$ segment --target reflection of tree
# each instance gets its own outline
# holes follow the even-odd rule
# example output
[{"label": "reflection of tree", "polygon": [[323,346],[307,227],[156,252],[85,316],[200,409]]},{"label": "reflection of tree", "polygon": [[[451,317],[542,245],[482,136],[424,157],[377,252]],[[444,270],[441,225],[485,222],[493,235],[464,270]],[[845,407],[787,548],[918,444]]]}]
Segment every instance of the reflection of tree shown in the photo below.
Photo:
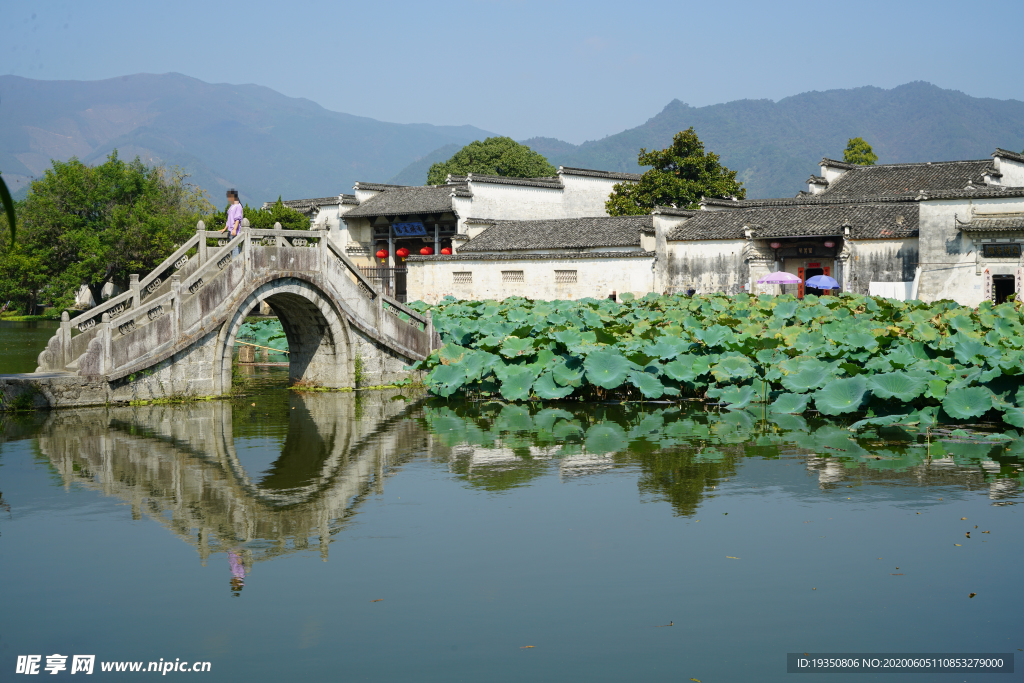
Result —
[{"label": "reflection of tree", "polygon": [[[353,394],[333,393],[289,398],[281,412],[287,411],[288,430],[282,452],[263,478],[256,482],[245,470],[235,453],[233,419],[240,415],[247,424],[250,412],[223,401],[179,406],[145,406],[56,411],[38,433],[39,448],[67,484],[78,483],[130,502],[134,519],[147,514],[196,547],[204,562],[210,554],[242,546],[247,568],[251,563],[317,545],[325,561],[330,537],[344,527],[368,494],[381,491],[384,476],[425,446],[425,435],[415,422],[405,419],[406,405],[383,393],[369,406],[365,397],[357,411]],[[259,425],[242,424],[240,432],[260,431]]]}]

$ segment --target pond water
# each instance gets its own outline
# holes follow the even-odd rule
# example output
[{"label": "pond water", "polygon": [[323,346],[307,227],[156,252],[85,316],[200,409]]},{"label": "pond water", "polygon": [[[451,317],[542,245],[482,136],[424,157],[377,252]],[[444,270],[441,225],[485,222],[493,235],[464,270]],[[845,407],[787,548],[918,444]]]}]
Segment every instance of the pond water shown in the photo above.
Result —
[{"label": "pond water", "polygon": [[[703,407],[568,405],[543,410],[512,405],[438,401],[392,392],[298,394],[283,389],[276,369],[258,370],[245,398],[173,406],[104,407],[0,417],[0,600],[5,618],[0,634],[0,679],[13,678],[18,655],[95,654],[97,679],[124,677],[100,671],[101,662],[209,661],[208,681],[502,681],[784,681],[787,652],[1014,653],[1024,648],[1024,597],[1016,588],[1024,560],[1017,442],[962,435],[885,430],[854,435],[833,423],[790,417],[768,424],[756,411],[714,412]],[[862,681],[924,680],[910,675],[871,674]],[[932,674],[927,681],[975,680],[962,674]],[[982,680],[1019,680],[1019,675],[990,674]],[[833,675],[803,674],[798,680],[833,680]]]},{"label": "pond water", "polygon": [[35,372],[37,365],[37,357],[60,326],[58,321],[40,321],[20,322],[0,320],[0,374]]}]

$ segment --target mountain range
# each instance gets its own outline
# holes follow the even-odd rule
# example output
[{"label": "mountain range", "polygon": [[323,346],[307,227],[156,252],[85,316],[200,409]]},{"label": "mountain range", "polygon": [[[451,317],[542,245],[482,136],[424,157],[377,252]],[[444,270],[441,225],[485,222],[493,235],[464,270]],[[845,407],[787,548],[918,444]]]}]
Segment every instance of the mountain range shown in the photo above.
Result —
[{"label": "mountain range", "polygon": [[743,180],[749,198],[788,197],[803,189],[823,156],[841,160],[849,137],[862,137],[871,144],[881,163],[936,161],[987,158],[998,146],[1015,152],[1024,149],[1024,101],[977,98],[922,82],[912,82],[889,90],[873,87],[803,93],[774,102],[770,100],[744,100],[696,108],[675,100],[642,125],[599,140],[576,145],[549,138],[536,138],[523,141],[555,165],[638,172],[637,150],[668,147],[674,134],[693,126],[706,149],[720,155],[722,162]]},{"label": "mountain range", "polygon": [[[180,74],[140,74],[98,81],[43,81],[0,75],[0,168],[16,196],[23,196],[29,179],[49,169],[51,159],[66,160],[75,155],[85,163],[99,163],[116,147],[121,157],[180,166],[219,203],[226,187],[237,187],[250,205],[273,199],[327,196],[350,191],[355,180],[423,185],[431,163],[445,160],[470,141],[496,134],[468,125],[396,124],[327,110],[308,99],[292,98],[258,85],[211,84]],[[675,100],[642,125],[598,140],[575,144],[542,136],[523,141],[557,165],[636,172],[638,150],[667,147],[675,133],[693,126],[707,150],[717,152],[726,166],[738,172],[750,198],[791,196],[800,190],[823,156],[841,159],[848,138],[860,136],[871,143],[881,163],[984,158],[997,147],[1024,150],[1024,101],[977,98],[918,81],[890,89],[871,87],[805,93],[780,100],[743,100],[696,108]]]},{"label": "mountain range", "polygon": [[140,157],[146,162],[180,166],[192,175],[190,180],[207,190],[219,205],[227,188],[236,186],[244,202],[257,203],[278,198],[328,196],[350,191],[355,180],[383,181],[417,158],[448,144],[459,146],[493,134],[472,126],[443,126],[389,123],[327,110],[310,100],[288,97],[264,86],[213,84],[175,73],[161,75],[141,74],[97,81],[43,81],[0,75],[0,170],[17,197],[24,195],[29,177],[41,175],[50,165],[51,158],[64,161],[76,155],[83,163],[100,163],[115,147],[122,158]]}]

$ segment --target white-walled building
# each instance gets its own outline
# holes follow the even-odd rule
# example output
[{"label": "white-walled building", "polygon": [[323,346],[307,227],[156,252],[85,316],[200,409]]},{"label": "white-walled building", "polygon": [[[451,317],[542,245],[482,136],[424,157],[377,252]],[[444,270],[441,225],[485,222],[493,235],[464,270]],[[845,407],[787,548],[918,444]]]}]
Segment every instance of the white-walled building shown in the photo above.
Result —
[{"label": "white-walled building", "polygon": [[[351,258],[370,271],[381,272],[400,297],[434,302],[447,295],[470,299],[499,299],[514,295],[540,299],[606,297],[618,292],[779,293],[778,286],[758,286],[755,281],[769,272],[783,270],[805,279],[821,273],[837,279],[844,291],[926,300],[951,299],[972,307],[986,299],[1000,301],[1024,288],[1024,155],[997,148],[990,159],[861,166],[825,159],[797,198],[756,200],[704,199],[697,211],[658,206],[649,216],[609,218],[604,204],[616,183],[637,181],[638,175],[561,167],[556,177],[524,179],[472,175],[452,177],[442,186],[406,187],[357,182],[354,194],[304,201]],[[396,251],[404,247],[411,253],[407,259],[396,259]],[[374,252],[387,250],[387,259],[374,260]],[[803,297],[803,285],[791,291]]]}]

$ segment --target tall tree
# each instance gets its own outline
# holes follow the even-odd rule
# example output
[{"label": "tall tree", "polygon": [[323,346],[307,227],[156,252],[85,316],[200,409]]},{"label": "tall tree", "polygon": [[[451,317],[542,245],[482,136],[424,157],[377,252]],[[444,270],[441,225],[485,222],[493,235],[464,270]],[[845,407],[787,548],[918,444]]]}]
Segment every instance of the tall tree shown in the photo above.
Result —
[{"label": "tall tree", "polygon": [[[138,159],[125,163],[114,151],[104,163],[90,168],[74,158],[66,162],[54,161],[43,177],[33,182],[19,212],[18,258],[5,259],[0,275],[0,295],[6,291],[32,308],[36,302],[69,307],[81,283],[89,285],[98,301],[103,284],[109,280],[126,289],[130,273],[146,273],[170,254],[193,232],[199,216],[213,211],[204,193],[186,181],[188,177],[179,171],[146,166]],[[12,238],[8,228],[4,239]]]},{"label": "tall tree", "polygon": [[856,137],[848,140],[848,144],[844,152],[844,161],[847,163],[868,166],[872,166],[877,162],[878,158],[873,152],[871,145],[862,138]]},{"label": "tall tree", "polygon": [[669,148],[647,152],[646,148],[641,149],[638,158],[638,165],[652,167],[635,183],[627,182],[616,184],[605,206],[611,216],[648,214],[655,206],[675,205],[680,208],[695,208],[701,197],[715,198],[730,197],[745,198],[745,190],[736,178],[737,173],[722,165],[717,154],[706,151],[692,127],[676,134]]},{"label": "tall tree", "polygon": [[548,177],[556,175],[557,171],[544,156],[521,144],[507,137],[491,137],[482,141],[475,141],[465,146],[446,161],[433,164],[429,169],[427,181],[428,185],[443,185],[448,175],[465,175],[469,173],[525,178],[536,177]]}]

